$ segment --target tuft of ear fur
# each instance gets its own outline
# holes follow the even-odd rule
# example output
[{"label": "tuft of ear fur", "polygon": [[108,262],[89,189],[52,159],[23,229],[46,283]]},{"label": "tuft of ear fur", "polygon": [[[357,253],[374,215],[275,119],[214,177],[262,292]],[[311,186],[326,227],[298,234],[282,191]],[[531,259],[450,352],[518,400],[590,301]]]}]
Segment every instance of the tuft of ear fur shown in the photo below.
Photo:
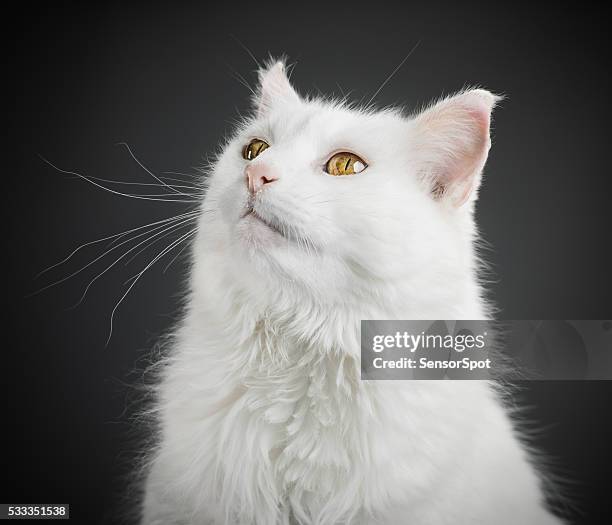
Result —
[{"label": "tuft of ear fur", "polygon": [[412,156],[415,160],[418,174],[424,180],[435,199],[451,203],[453,207],[458,207],[475,198],[480,183],[482,170],[486,162],[491,143],[490,138],[490,129],[491,113],[496,104],[502,98],[482,89],[474,89],[464,91],[436,103],[419,114],[413,121],[414,135]]},{"label": "tuft of ear fur", "polygon": [[286,72],[286,67],[283,61],[271,61],[267,66],[259,70],[258,74],[259,78],[259,88],[256,97],[256,105],[258,118],[264,116],[276,103],[289,102],[297,102],[300,98],[291,85]]}]

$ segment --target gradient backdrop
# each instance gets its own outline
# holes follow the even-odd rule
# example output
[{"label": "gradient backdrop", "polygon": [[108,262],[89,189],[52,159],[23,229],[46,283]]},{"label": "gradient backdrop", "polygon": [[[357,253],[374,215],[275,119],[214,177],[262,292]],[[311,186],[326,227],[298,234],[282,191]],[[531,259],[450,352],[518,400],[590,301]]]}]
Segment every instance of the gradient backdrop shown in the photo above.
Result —
[{"label": "gradient backdrop", "polygon": [[[142,371],[156,337],[170,326],[177,313],[186,263],[180,258],[163,274],[168,257],[145,275],[116,313],[114,336],[106,347],[110,313],[125,288],[124,281],[141,269],[163,244],[158,243],[126,266],[122,263],[93,285],[84,303],[71,310],[87,283],[105,267],[102,260],[61,285],[26,300],[26,294],[67,275],[97,257],[103,244],[78,253],[74,261],[34,281],[36,273],[66,256],[76,245],[179,213],[184,205],[133,200],[106,193],[52,169],[37,157],[39,153],[61,168],[122,181],[151,182],[117,142],[128,141],[137,156],[157,174],[169,170],[191,173],[215,149],[239,112],[248,110],[249,91],[236,79],[237,72],[252,83],[255,65],[236,37],[259,59],[285,53],[296,64],[292,79],[300,92],[349,93],[355,100],[367,100],[418,41],[418,48],[376,98],[380,105],[399,103],[413,109],[471,83],[508,95],[495,114],[492,148],[478,210],[480,228],[492,248],[485,253],[494,270],[490,287],[503,319],[610,319],[610,252],[610,94],[608,20],[600,13],[555,3],[499,6],[446,6],[437,2],[404,3],[393,6],[378,2],[339,4],[249,2],[180,5],[150,3],[131,7],[111,2],[99,7],[65,4],[51,8],[22,4],[21,12],[5,20],[10,37],[7,83],[16,93],[4,101],[8,109],[11,160],[4,184],[10,227],[4,253],[10,267],[5,273],[7,315],[1,379],[5,387],[2,459],[3,502],[70,502],[74,523],[116,523],[138,440],[137,425],[131,420],[138,406],[138,393],[130,386],[142,383]],[[612,382],[529,383],[517,399],[533,423],[534,441],[554,460],[578,511],[577,523],[600,523],[609,508]]]}]

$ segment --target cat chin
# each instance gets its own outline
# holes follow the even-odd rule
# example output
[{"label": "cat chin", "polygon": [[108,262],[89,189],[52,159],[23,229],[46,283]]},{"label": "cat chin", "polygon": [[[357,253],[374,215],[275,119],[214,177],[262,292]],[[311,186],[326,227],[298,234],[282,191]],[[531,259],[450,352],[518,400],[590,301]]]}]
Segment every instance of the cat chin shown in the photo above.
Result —
[{"label": "cat chin", "polygon": [[287,245],[287,239],[275,228],[253,213],[249,213],[240,219],[236,227],[236,234],[240,242],[244,244],[251,249],[255,248],[264,249],[268,249],[274,247],[279,247]]}]

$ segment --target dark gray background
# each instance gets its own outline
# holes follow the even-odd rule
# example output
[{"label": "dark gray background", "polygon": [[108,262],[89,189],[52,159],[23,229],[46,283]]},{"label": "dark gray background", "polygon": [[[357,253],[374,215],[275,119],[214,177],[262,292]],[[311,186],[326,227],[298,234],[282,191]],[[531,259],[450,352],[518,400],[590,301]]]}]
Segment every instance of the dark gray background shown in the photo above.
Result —
[{"label": "dark gray background", "polygon": [[[411,109],[468,84],[479,84],[508,97],[495,114],[492,149],[477,215],[485,239],[493,246],[485,254],[493,269],[491,291],[504,319],[610,319],[610,136],[608,20],[601,13],[557,3],[518,5],[444,5],[438,2],[404,3],[395,7],[378,2],[341,4],[201,3],[188,6],[145,4],[140,6],[63,4],[52,8],[22,4],[21,13],[6,19],[8,84],[15,96],[7,98],[10,160],[4,182],[9,231],[5,246],[8,319],[5,325],[2,374],[6,389],[2,446],[3,501],[69,501],[75,523],[115,522],[137,441],[130,418],[138,404],[131,385],[141,382],[139,372],[156,335],[164,331],[177,313],[184,263],[179,261],[163,276],[163,264],[141,281],[119,311],[111,344],[105,348],[109,314],[123,290],[122,284],[156,253],[152,250],[97,282],[82,306],[68,311],[94,273],[89,272],[31,299],[23,297],[49,280],[33,281],[35,273],[64,257],[78,244],[176,213],[181,206],[134,201],[107,194],[53,171],[36,156],[41,154],[63,168],[124,181],[148,181],[116,142],[127,141],[151,169],[188,171],[214,150],[239,110],[247,110],[248,91],[233,77],[235,70],[252,82],[254,62],[230,35],[236,35],[259,58],[286,53],[296,65],[292,78],[301,92],[352,92],[354,98],[367,100],[418,40],[421,45],[377,98],[379,104],[404,103]],[[609,409],[612,386],[609,382],[528,384],[518,398],[533,424],[535,442],[556,462],[558,474],[574,481],[566,486],[581,514],[578,523],[598,523],[609,509],[607,478],[611,467]],[[71,270],[91,260],[95,250],[80,254]],[[66,276],[66,267],[47,278]]]}]

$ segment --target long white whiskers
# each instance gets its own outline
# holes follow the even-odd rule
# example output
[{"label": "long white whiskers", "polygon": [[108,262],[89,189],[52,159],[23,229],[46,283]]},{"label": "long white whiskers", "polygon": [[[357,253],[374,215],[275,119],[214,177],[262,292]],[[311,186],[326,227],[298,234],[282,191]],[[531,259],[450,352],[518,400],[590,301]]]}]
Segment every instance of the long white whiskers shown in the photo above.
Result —
[{"label": "long white whiskers", "polygon": [[165,233],[162,231],[157,233],[162,233],[164,234],[158,237],[157,238],[157,234],[148,238],[142,248],[133,254],[125,263],[126,266],[132,261],[140,254],[156,243],[174,233],[176,229],[197,218],[198,217],[193,217],[180,223],[174,224],[172,229],[168,229]]},{"label": "long white whiskers", "polygon": [[[195,199],[191,200],[181,199],[171,199],[153,198],[123,193],[104,186],[79,173],[62,169],[56,166],[45,158],[41,156],[39,157],[50,166],[59,172],[70,175],[74,175],[105,191],[118,195],[130,198],[153,201],[169,202],[192,203],[200,202]],[[189,195],[181,194],[189,197]]]},{"label": "long white whiskers", "polygon": [[135,245],[124,253],[102,271],[93,278],[86,287],[81,297],[71,308],[76,308],[85,298],[89,290],[94,283],[96,281],[130,253],[145,243],[149,242],[153,238],[165,232],[172,233],[182,226],[196,219],[194,217],[190,217],[177,223],[172,224],[159,231],[153,235]]},{"label": "long white whiskers", "polygon": [[158,261],[163,256],[185,240],[197,232],[197,228],[194,229],[180,237],[180,238],[174,241],[157,255],[143,270],[136,275],[134,280],[112,310],[110,318],[110,327],[109,334],[106,345],[109,343],[113,332],[113,324],[114,316],[118,308],[128,294],[146,271]]},{"label": "long white whiskers", "polygon": [[[175,184],[171,185],[152,183],[135,182],[127,181],[120,181],[109,179],[107,179],[89,175],[88,178],[98,181],[113,184],[121,185],[142,186],[165,187],[170,187],[188,189],[198,191],[201,189],[193,185],[181,185]],[[195,194],[184,194],[191,197],[195,196]],[[179,181],[184,183],[186,181]]]},{"label": "long white whiskers", "polygon": [[[27,297],[34,296],[50,288],[62,283],[78,274],[117,248],[129,242],[158,229],[164,225],[162,224],[161,226],[157,226],[151,230],[140,233],[127,239],[107,250],[92,261],[78,270],[65,277],[45,286],[38,290],[26,296]],[[193,215],[194,217],[198,212],[196,211],[192,211],[167,220],[170,224],[174,221],[180,220],[185,217]]]},{"label": "long white whiskers", "polygon": [[82,249],[88,246],[111,239],[116,239],[138,230],[170,221],[177,217],[171,217],[134,228],[89,242],[82,244],[75,249],[67,256],[63,259],[39,272],[33,279],[37,279],[49,271],[67,262],[78,252]]},{"label": "long white whiskers", "polygon": [[162,272],[164,275],[166,272],[170,267],[178,258],[189,246],[189,244],[187,244],[180,250],[164,268]]},{"label": "long white whiskers", "polygon": [[161,184],[166,186],[174,192],[178,194],[183,194],[179,190],[175,190],[170,186],[166,184],[157,176],[150,170],[145,166],[142,163],[134,154],[128,144],[124,142],[121,142],[117,145],[123,145],[127,150],[134,161],[144,170],[156,180]]}]

